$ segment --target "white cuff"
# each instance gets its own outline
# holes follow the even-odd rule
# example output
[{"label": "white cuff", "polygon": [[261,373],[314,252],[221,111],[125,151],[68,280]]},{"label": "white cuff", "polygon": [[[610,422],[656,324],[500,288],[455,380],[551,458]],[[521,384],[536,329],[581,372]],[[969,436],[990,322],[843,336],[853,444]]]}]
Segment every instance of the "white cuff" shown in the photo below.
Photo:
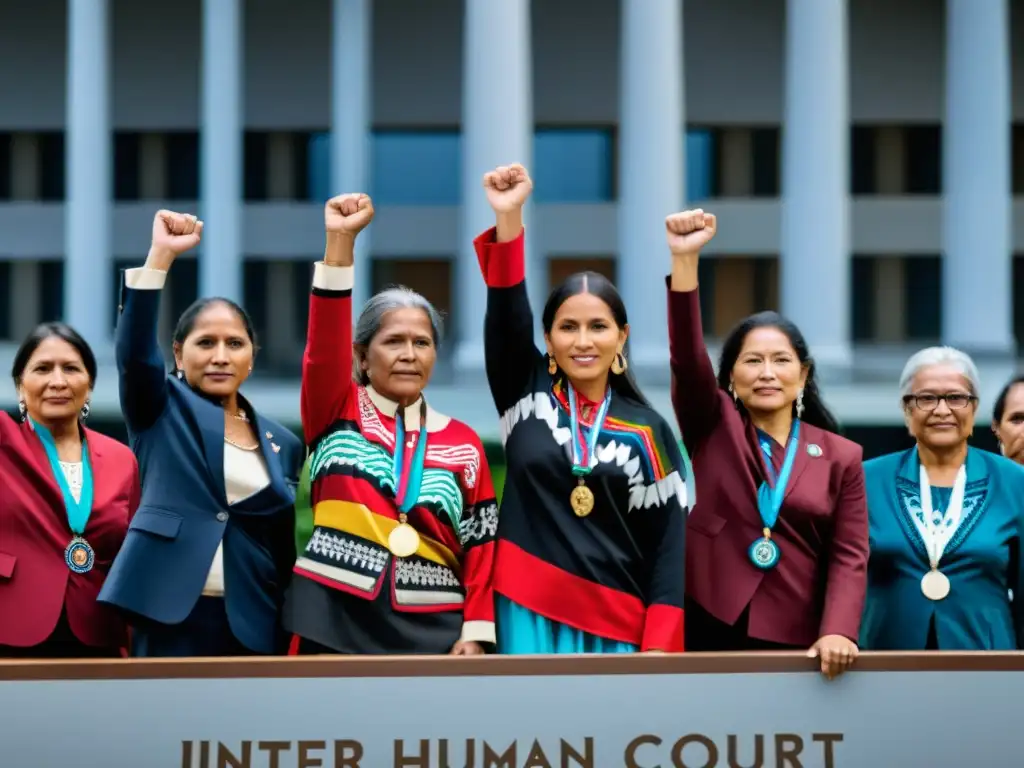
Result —
[{"label": "white cuff", "polygon": [[330,265],[324,262],[316,262],[314,271],[313,282],[313,288],[330,291],[351,291],[354,284],[354,266],[338,266]]},{"label": "white cuff", "polygon": [[149,268],[141,267],[126,270],[125,275],[125,283],[127,287],[136,290],[160,290],[164,287],[168,272]]},{"label": "white cuff", "polygon": [[460,641],[467,642],[475,642],[496,644],[496,638],[495,623],[491,621],[464,621]]}]

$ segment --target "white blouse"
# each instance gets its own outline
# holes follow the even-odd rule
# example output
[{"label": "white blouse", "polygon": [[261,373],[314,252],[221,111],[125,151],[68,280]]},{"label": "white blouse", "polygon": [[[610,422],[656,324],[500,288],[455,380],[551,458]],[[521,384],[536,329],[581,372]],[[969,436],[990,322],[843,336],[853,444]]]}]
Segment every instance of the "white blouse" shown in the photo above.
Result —
[{"label": "white blouse", "polygon": [[[224,462],[225,484],[228,503],[233,505],[258,493],[271,483],[267,467],[259,448],[252,450],[245,450],[225,441],[224,446]],[[223,545],[219,543],[202,594],[206,596],[224,596]]]}]

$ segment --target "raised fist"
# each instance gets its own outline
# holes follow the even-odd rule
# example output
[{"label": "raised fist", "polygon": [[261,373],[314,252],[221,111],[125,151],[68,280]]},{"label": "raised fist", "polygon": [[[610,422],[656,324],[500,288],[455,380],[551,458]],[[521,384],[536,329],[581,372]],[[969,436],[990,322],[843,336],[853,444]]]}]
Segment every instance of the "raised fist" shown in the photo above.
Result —
[{"label": "raised fist", "polygon": [[526,169],[521,164],[513,164],[508,166],[501,166],[484,175],[483,183],[489,203],[496,213],[507,213],[517,210],[524,205],[532,190],[533,184]]},{"label": "raised fist", "polygon": [[353,238],[369,224],[374,216],[374,209],[369,195],[358,193],[338,195],[325,203],[325,227],[327,232],[348,235]]},{"label": "raised fist", "polygon": [[668,246],[673,255],[695,255],[715,236],[717,225],[715,215],[706,213],[701,209],[695,209],[674,214],[667,217],[665,223]]},{"label": "raised fist", "polygon": [[160,210],[155,214],[152,229],[152,239],[148,264],[152,267],[166,270],[180,254],[193,248],[200,242],[204,224],[195,215],[174,212],[167,210]]}]

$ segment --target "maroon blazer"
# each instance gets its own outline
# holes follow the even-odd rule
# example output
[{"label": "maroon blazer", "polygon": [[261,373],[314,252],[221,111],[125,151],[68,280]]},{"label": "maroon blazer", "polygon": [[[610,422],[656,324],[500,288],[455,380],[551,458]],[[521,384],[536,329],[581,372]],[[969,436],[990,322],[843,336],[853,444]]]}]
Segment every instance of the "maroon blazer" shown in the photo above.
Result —
[{"label": "maroon blazer", "polygon": [[[748,636],[777,643],[809,647],[822,635],[838,634],[857,642],[866,589],[866,568],[869,550],[868,521],[861,447],[850,440],[802,422],[800,441],[788,487],[772,537],[780,547],[781,559],[774,568],[763,572],[748,560],[747,549],[763,532],[757,504],[757,489],[766,478],[755,427],[718,385],[703,339],[698,292],[670,292],[668,298],[673,408],[693,463],[697,502],[687,519],[686,586],[688,596],[719,620],[732,625],[749,604]],[[820,448],[820,456],[812,456],[806,448],[813,444]]]},{"label": "maroon blazer", "polygon": [[93,474],[94,504],[84,535],[96,554],[94,569],[85,574],[72,573],[64,562],[64,552],[73,535],[68,523],[62,492],[54,476],[42,443],[29,424],[16,422],[0,411],[0,617],[0,645],[28,647],[43,643],[53,632],[65,607],[71,632],[84,644],[96,647],[125,648],[127,640],[125,625],[112,609],[95,601],[111,564],[125,537],[131,517],[138,505],[140,492],[137,462],[129,447],[89,429],[85,431]]}]

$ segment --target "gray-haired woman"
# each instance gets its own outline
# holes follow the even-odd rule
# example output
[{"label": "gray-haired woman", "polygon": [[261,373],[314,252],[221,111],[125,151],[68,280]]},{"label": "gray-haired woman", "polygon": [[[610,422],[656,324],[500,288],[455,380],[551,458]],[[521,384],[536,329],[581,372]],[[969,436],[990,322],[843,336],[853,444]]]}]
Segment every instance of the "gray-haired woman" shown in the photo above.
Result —
[{"label": "gray-haired woman", "polygon": [[367,302],[352,333],[351,312],[354,240],[374,217],[370,198],[357,194],[332,198],[325,207],[327,242],[324,261],[315,265],[301,392],[302,424],[309,449],[314,532],[297,562],[285,607],[285,626],[293,635],[292,654],[481,654],[493,646],[495,638],[491,577],[498,508],[481,440],[467,425],[433,410],[422,393],[430,379],[442,333],[440,316],[425,298],[403,287],[384,291]]},{"label": "gray-haired woman", "polygon": [[1024,578],[1024,560],[1019,553],[1024,531],[1024,468],[1000,456],[967,445],[975,424],[979,387],[977,369],[967,354],[949,347],[932,347],[914,354],[906,364],[900,382],[905,421],[917,446],[865,462],[870,528],[870,551],[866,608],[861,627],[861,648],[868,650],[1018,650],[1024,634]]}]

